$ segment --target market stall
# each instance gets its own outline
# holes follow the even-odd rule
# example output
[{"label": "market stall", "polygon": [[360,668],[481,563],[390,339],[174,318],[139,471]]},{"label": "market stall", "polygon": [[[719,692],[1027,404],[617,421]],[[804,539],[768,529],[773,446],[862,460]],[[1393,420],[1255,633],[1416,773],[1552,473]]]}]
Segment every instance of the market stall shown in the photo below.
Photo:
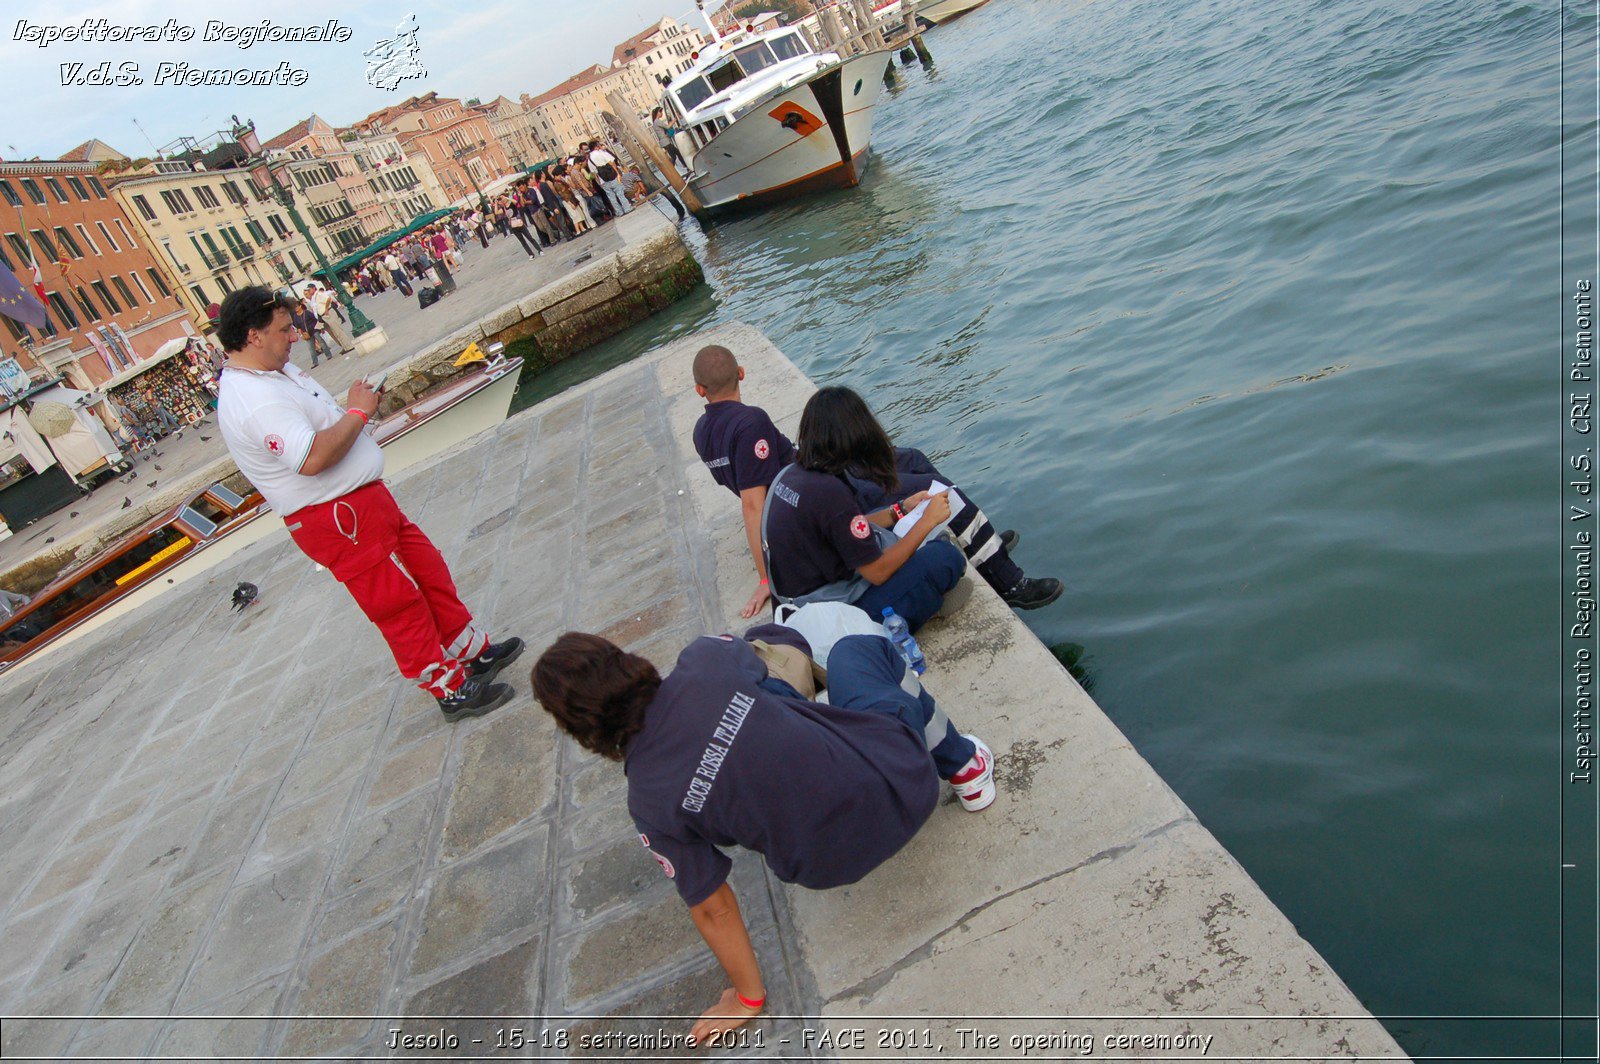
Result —
[{"label": "market stall", "polygon": [[[156,405],[166,408],[181,425],[197,423],[215,403],[215,392],[211,386],[215,378],[205,341],[189,336],[169,341],[150,358],[118,374],[100,386],[100,392],[138,415],[148,417]],[[147,434],[156,434],[154,425],[146,424]]]},{"label": "market stall", "polygon": [[11,529],[19,528],[78,499],[82,493],[74,479],[60,464],[45,440],[31,424],[27,412],[18,404],[0,409],[0,516]]}]

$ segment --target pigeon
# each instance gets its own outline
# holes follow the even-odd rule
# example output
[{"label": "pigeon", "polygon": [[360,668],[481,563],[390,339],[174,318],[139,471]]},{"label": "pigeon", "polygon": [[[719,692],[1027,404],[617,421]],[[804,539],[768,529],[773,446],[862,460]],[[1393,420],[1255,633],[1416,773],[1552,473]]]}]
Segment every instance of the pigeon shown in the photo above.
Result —
[{"label": "pigeon", "polygon": [[153,469],[156,471],[162,471],[162,467],[158,464],[154,464]]},{"label": "pigeon", "polygon": [[78,511],[73,511],[69,513],[69,519],[75,518],[80,515]]},{"label": "pigeon", "polygon": [[232,596],[233,607],[235,611],[242,611],[256,600],[259,593],[257,586],[247,582],[240,582],[235,589]]},{"label": "pigeon", "polygon": [[146,486],[152,489],[156,487],[158,482],[153,480]]},{"label": "pigeon", "polygon": [[55,542],[55,536],[45,538],[45,544],[49,544]]},{"label": "pigeon", "polygon": [[200,439],[203,442],[208,442],[212,438],[201,434]]},{"label": "pigeon", "polygon": [[131,498],[126,496],[120,508],[123,509],[129,508],[131,505]]}]

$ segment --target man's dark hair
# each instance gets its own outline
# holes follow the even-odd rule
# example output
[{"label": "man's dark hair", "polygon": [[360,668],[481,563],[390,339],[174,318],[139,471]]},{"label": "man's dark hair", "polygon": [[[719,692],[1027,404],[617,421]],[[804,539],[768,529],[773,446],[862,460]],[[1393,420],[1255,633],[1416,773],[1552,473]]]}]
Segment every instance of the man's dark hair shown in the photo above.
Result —
[{"label": "man's dark hair", "polygon": [[562,729],[586,749],[612,760],[622,761],[628,742],[643,728],[645,710],[661,686],[660,674],[647,659],[626,653],[602,636],[568,631],[540,656],[531,673],[535,696]]},{"label": "man's dark hair", "polygon": [[806,469],[837,475],[851,474],[870,481],[891,493],[898,485],[892,442],[862,398],[848,387],[831,386],[818,389],[804,408],[799,425],[797,445],[797,461]]},{"label": "man's dark hair", "polygon": [[737,385],[739,368],[735,357],[729,349],[720,345],[709,345],[700,349],[694,358],[692,372],[695,383],[704,388],[709,396],[720,396],[729,392]]},{"label": "man's dark hair", "polygon": [[293,308],[281,296],[264,286],[249,286],[230,293],[222,302],[218,318],[217,337],[225,351],[234,352],[244,349],[250,329],[262,329],[268,326],[279,308],[293,312]]}]

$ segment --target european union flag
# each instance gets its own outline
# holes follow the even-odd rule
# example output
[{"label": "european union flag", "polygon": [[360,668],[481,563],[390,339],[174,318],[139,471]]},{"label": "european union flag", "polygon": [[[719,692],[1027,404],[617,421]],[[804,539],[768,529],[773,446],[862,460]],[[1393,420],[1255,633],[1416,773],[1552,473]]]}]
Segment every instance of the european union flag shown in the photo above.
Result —
[{"label": "european union flag", "polygon": [[12,270],[0,263],[0,313],[15,320],[37,328],[43,328],[46,321],[46,308],[33,293],[25,288]]}]

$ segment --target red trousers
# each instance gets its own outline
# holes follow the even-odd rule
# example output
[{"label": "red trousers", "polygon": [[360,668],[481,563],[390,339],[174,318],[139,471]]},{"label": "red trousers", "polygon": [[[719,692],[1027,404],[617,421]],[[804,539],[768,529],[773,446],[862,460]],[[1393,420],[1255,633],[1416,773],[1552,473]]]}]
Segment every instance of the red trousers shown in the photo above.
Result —
[{"label": "red trousers", "polygon": [[472,625],[472,616],[460,600],[447,565],[437,548],[401,511],[383,481],[375,481],[330,502],[305,507],[283,518],[293,539],[308,557],[327,568],[346,589],[386,639],[400,671],[435,698],[455,692],[465,677],[463,662],[482,653],[489,639]]}]

